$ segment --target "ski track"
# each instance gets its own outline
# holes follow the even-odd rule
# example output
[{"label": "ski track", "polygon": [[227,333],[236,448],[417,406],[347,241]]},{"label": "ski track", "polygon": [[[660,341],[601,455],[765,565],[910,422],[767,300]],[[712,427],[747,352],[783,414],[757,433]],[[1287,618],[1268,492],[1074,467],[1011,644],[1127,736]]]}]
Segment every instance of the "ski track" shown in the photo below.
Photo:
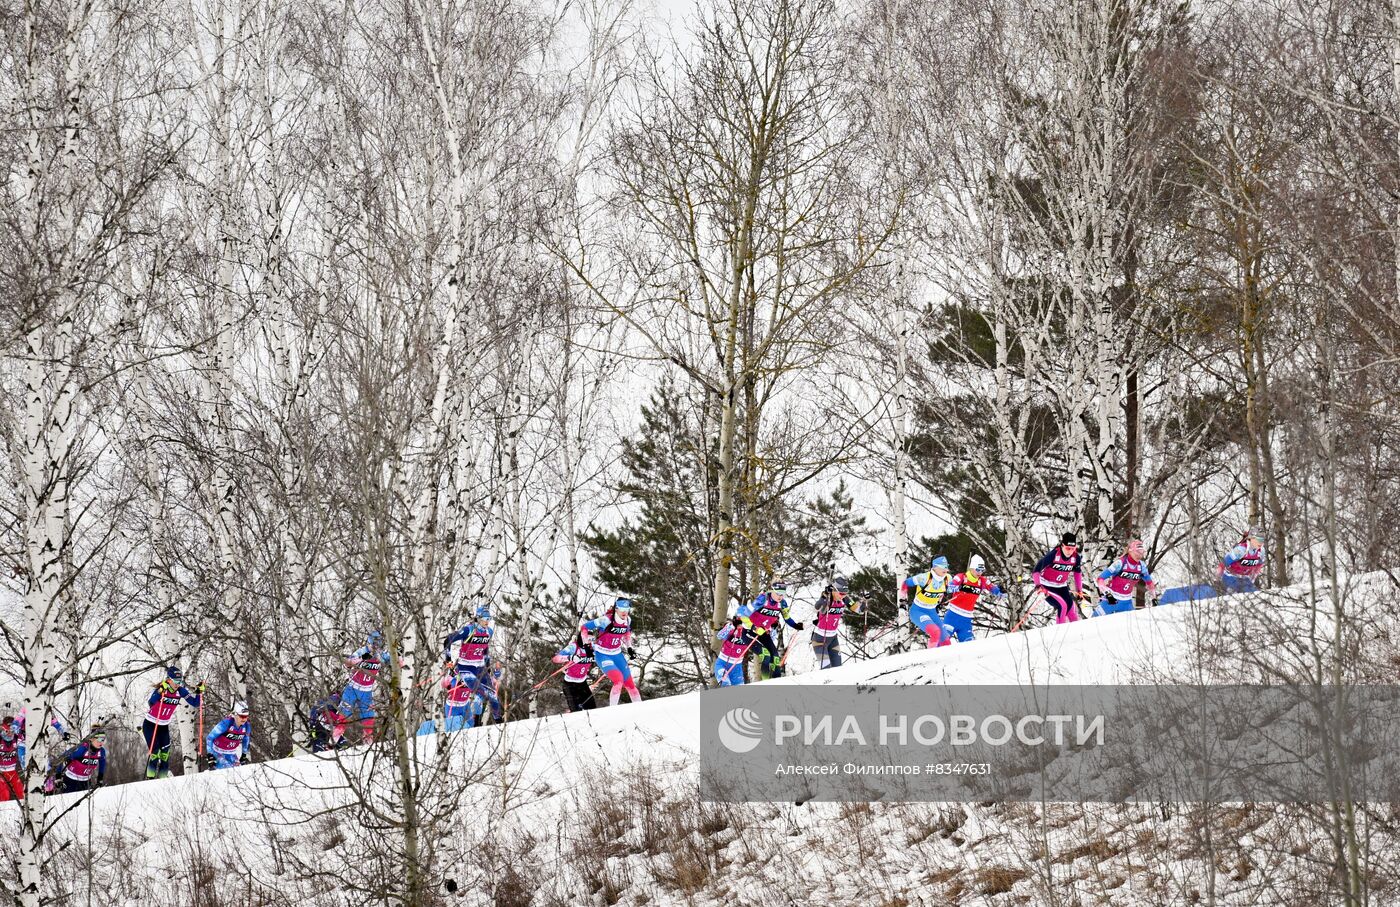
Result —
[{"label": "ski track", "polygon": [[[934,649],[888,655],[764,682],[771,688],[833,684],[916,685],[1037,684],[1112,684],[1157,681],[1190,641],[1191,622],[1208,608],[1217,620],[1234,608],[1254,608],[1266,602],[1270,593],[1253,593],[1027,630]],[[571,789],[591,771],[617,772],[620,766],[641,764],[663,779],[663,787],[696,782],[700,696],[725,694],[711,690],[465,731],[454,736],[459,760],[508,762],[523,803],[511,811],[511,822],[534,831],[555,826],[571,806]],[[251,868],[266,851],[267,816],[294,829],[297,811],[278,816],[277,801],[298,806],[344,802],[342,774],[331,757],[304,755],[236,769],[100,789],[81,804],[66,796],[52,799],[57,808],[74,807],[64,820],[67,832],[82,841],[89,828],[118,829],[134,845],[139,868],[157,880],[172,857],[169,844],[175,834],[200,839],[203,825],[217,823],[222,833],[233,836]],[[128,900],[107,894],[109,907],[150,903],[140,895]],[[351,748],[338,754],[351,771],[364,755]],[[263,884],[276,884],[269,865]],[[651,904],[667,903],[653,893]],[[420,738],[432,752],[432,738]],[[735,771],[744,768],[736,756]]]}]

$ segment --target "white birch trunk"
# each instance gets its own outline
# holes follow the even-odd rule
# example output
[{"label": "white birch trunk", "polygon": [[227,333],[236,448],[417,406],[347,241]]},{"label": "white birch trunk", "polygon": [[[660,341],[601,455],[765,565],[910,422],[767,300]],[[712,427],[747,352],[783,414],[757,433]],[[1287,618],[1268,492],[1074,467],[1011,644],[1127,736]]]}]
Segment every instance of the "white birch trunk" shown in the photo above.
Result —
[{"label": "white birch trunk", "polygon": [[73,301],[66,290],[53,303],[49,315],[27,333],[24,347],[30,365],[26,368],[21,488],[24,511],[27,581],[23,608],[25,635],[22,654],[28,770],[25,800],[22,805],[17,866],[20,905],[27,907],[39,906],[42,871],[40,850],[48,821],[48,803],[42,787],[51,750],[46,730],[55,707],[55,688],[66,666],[62,654],[62,592],[70,578],[66,572],[66,553],[71,543],[68,532],[71,487],[69,477],[75,437],[75,411],[79,392],[70,365],[73,346]]},{"label": "white birch trunk", "polygon": [[897,279],[895,298],[897,334],[896,341],[896,375],[894,421],[894,442],[895,458],[894,485],[891,496],[894,561],[892,571],[896,579],[899,624],[904,624],[908,618],[908,603],[903,594],[903,584],[908,575],[908,533],[906,521],[906,504],[908,489],[908,446],[911,433],[908,362],[908,342],[911,321],[903,289],[903,270],[901,265]]},{"label": "white birch trunk", "polygon": [[[1391,38],[1392,62],[1392,84],[1397,96],[1400,96],[1400,0],[1392,0],[1391,6],[1393,34]],[[1394,249],[1400,249],[1400,204],[1393,213],[1392,240]],[[1400,254],[1395,254],[1395,283],[1396,299],[1400,301]],[[1281,527],[1275,527],[1275,531],[1281,531]],[[1272,515],[1277,517],[1277,511]],[[1400,154],[1400,147],[1396,151]]]},{"label": "white birch trunk", "polygon": [[444,71],[445,63],[430,25],[429,10],[421,0],[413,0],[418,29],[441,119],[442,139],[449,161],[448,242],[447,281],[442,320],[433,353],[434,394],[428,424],[429,436],[420,471],[423,483],[411,524],[411,542],[413,546],[413,589],[421,610],[406,631],[400,665],[405,689],[413,689],[420,656],[433,642],[433,628],[442,624],[446,603],[451,601],[451,589],[434,588],[436,538],[432,537],[435,526],[440,533],[446,525],[455,528],[466,524],[461,515],[465,507],[453,488],[445,497],[445,514],[441,512],[433,461],[452,449],[455,438],[447,417],[449,398],[458,377],[456,352],[463,321],[468,317],[466,283],[468,258],[471,250],[467,235],[465,201],[467,175],[461,152],[461,138],[453,101],[448,92]]},{"label": "white birch trunk", "polygon": [[[40,907],[44,866],[42,848],[49,821],[49,805],[43,787],[50,750],[47,728],[55,707],[55,688],[67,666],[62,659],[63,594],[69,581],[71,477],[78,436],[77,417],[81,386],[73,372],[77,305],[65,259],[57,263],[49,295],[35,299],[40,308],[24,336],[24,405],[19,436],[19,495],[25,550],[26,583],[22,615],[21,669],[24,677],[23,703],[29,717],[26,726],[27,765],[26,796],[21,806],[16,859],[16,899],[20,907]],[[76,242],[77,219],[73,206],[86,74],[80,44],[90,8],[76,3],[68,8],[62,42],[53,54],[59,67],[58,110],[43,110],[47,89],[40,67],[37,9],[25,7],[25,45],[31,55],[25,61],[27,170],[21,175],[20,217],[24,228],[37,243],[45,228],[41,199],[47,194],[54,207],[52,230],[69,244]],[[57,156],[48,159],[44,139],[54,131],[61,135]]]},{"label": "white birch trunk", "polygon": [[[241,596],[237,580],[237,484],[230,468],[235,450],[233,438],[233,378],[236,356],[235,322],[232,302],[237,247],[233,221],[234,174],[231,143],[233,128],[232,95],[234,76],[230,71],[241,51],[243,21],[236,3],[220,9],[214,44],[216,106],[213,124],[216,161],[214,178],[217,267],[210,307],[213,315],[214,347],[211,404],[206,422],[213,434],[214,467],[211,481],[212,515],[220,590],[222,621],[232,621],[240,614]],[[234,699],[248,700],[248,676],[244,654],[235,648],[227,653]]]}]

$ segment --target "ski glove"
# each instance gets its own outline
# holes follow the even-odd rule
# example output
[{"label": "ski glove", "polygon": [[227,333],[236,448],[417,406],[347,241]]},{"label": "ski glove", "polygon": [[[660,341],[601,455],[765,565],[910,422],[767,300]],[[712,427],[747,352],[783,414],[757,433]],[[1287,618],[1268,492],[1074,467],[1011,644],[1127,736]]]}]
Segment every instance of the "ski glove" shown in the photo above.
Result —
[{"label": "ski glove", "polygon": [[741,618],[737,616],[734,616],[731,621],[733,626],[737,628],[742,627],[743,623]]},{"label": "ski glove", "polygon": [[629,646],[626,650],[626,653],[630,659],[636,657],[635,651],[633,647]]},{"label": "ski glove", "polygon": [[245,753],[241,755],[239,762],[240,765],[247,765],[250,763],[250,759],[249,754]]},{"label": "ski glove", "polygon": [[805,622],[799,621],[794,623],[794,628],[799,631],[805,629]]}]

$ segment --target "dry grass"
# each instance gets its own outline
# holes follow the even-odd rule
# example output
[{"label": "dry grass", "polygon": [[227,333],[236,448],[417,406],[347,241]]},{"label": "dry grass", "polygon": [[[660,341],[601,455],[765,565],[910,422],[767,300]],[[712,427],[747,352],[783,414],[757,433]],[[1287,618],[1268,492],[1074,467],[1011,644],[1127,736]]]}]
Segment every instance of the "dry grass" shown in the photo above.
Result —
[{"label": "dry grass", "polygon": [[1055,864],[1071,864],[1080,859],[1087,857],[1092,857],[1097,861],[1103,861],[1118,855],[1123,851],[1116,847],[1106,838],[1096,838],[1091,841],[1074,846],[1055,856],[1051,862]]},{"label": "dry grass", "polygon": [[1015,885],[1027,876],[1027,871],[1012,867],[993,866],[978,869],[974,876],[974,882],[980,894],[989,896],[1010,892]]}]

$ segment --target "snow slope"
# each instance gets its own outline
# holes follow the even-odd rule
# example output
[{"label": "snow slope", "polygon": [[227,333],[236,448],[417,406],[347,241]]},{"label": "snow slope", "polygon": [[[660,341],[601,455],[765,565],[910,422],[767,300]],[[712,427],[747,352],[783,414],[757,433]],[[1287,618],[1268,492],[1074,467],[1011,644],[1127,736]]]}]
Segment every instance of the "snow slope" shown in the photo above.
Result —
[{"label": "snow slope", "polygon": [[[1000,897],[1025,904],[1036,881],[1032,870],[991,860],[988,853],[1018,853],[1014,836],[1032,831],[1069,854],[1064,885],[1093,887],[1075,866],[1108,866],[1104,855],[1072,854],[1084,837],[1103,839],[1090,808],[1070,807],[1057,818],[969,807],[757,804],[708,810],[695,802],[700,697],[714,693],[701,692],[589,712],[489,727],[452,735],[459,772],[479,767],[464,791],[463,823],[454,841],[453,893],[444,903],[719,904],[738,896],[770,898],[774,884],[787,893],[777,903],[988,903]],[[319,846],[327,860],[337,859],[325,840],[345,833],[313,814],[347,800],[343,771],[355,772],[364,754],[349,750],[336,760],[307,755],[231,771],[104,789],[68,814],[65,829],[77,841],[120,829],[123,852],[107,867],[100,859],[88,864],[93,886],[112,907],[148,903],[149,885],[181,890],[182,881],[166,882],[164,867],[191,865],[194,858],[235,870],[268,898],[227,903],[355,903],[317,883],[304,882],[268,844],[275,837],[284,850]],[[1197,640],[1242,617],[1279,606],[1286,599],[1260,592],[1186,607],[1160,608],[988,638],[935,650],[911,652],[771,681],[775,687],[815,684],[1089,684],[1161,681],[1187,662]],[[497,884],[506,876],[516,881],[507,891]]]}]

